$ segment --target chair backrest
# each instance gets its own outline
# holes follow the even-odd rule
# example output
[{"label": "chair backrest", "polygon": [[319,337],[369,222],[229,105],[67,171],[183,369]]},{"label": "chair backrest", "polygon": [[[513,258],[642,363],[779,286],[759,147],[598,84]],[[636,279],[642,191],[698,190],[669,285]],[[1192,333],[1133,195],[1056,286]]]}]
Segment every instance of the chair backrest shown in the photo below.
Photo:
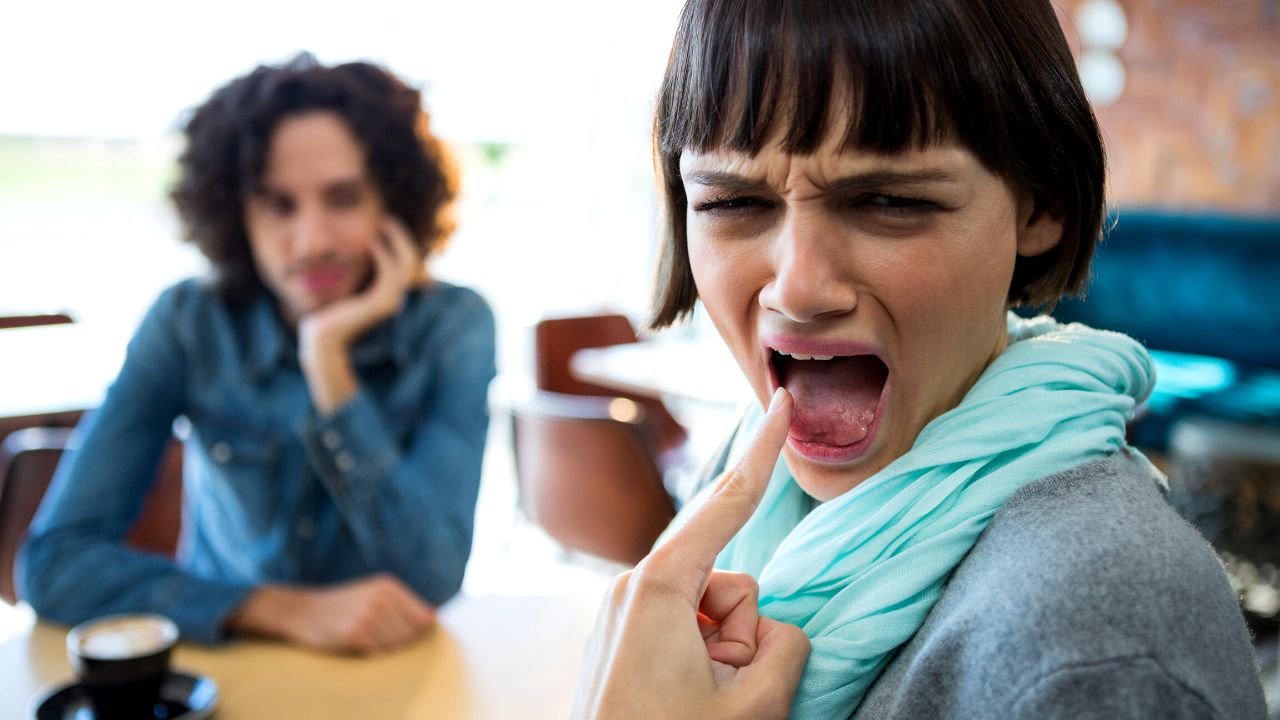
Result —
[{"label": "chair backrest", "polygon": [[[70,437],[71,429],[37,427],[18,430],[9,434],[0,445],[0,597],[11,603],[18,601],[13,572],[17,551],[43,498]],[[144,503],[138,519],[126,539],[126,544],[137,549],[173,556],[176,550],[181,522],[181,445],[173,440],[159,466],[156,481]]]},{"label": "chair backrest", "polygon": [[40,315],[8,316],[0,316],[0,329],[60,324],[72,323],[73,319],[69,315],[63,314],[42,314]]},{"label": "chair backrest", "polygon": [[617,395],[613,390],[579,380],[570,372],[570,362],[573,355],[581,349],[631,343],[637,342],[637,335],[628,318],[619,314],[603,314],[599,315],[551,318],[540,321],[535,329],[536,376],[538,389],[564,394],[604,396]]},{"label": "chair backrest", "polygon": [[514,443],[521,506],[525,514],[565,547],[633,566],[647,555],[654,542],[676,513],[644,433],[642,406],[623,398],[579,397],[540,392],[531,400],[516,403],[512,410]]},{"label": "chair backrest", "polygon": [[[64,411],[66,412],[46,413],[34,415],[0,418],[0,445],[10,433],[28,428],[67,429],[74,428],[79,422],[83,415],[83,411]],[[4,476],[0,472],[0,482]]]},{"label": "chair backrest", "polygon": [[568,395],[615,397],[624,397],[642,405],[649,423],[654,429],[659,453],[666,453],[680,448],[687,438],[687,431],[669,412],[660,399],[624,393],[577,379],[570,370],[570,362],[573,355],[583,349],[638,342],[635,330],[626,316],[618,314],[595,315],[544,319],[536,325],[535,336],[536,377],[539,390]]}]

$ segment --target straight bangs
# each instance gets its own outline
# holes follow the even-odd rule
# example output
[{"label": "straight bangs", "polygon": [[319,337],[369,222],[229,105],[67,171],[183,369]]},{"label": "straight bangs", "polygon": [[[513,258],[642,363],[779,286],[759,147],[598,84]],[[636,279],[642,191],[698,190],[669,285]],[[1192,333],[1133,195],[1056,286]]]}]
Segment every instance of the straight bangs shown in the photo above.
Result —
[{"label": "straight bangs", "polygon": [[812,154],[837,132],[844,150],[890,155],[952,142],[968,149],[988,170],[1004,179],[1013,189],[1062,214],[1065,223],[1063,243],[1042,257],[1019,258],[1009,296],[1010,303],[1051,307],[1058,297],[1081,289],[1101,221],[1105,167],[1100,135],[1051,4],[1042,0],[689,0],[682,14],[655,109],[655,163],[665,203],[666,235],[659,263],[650,327],[666,327],[690,312],[697,296],[688,267],[685,218],[687,199],[678,169],[683,151],[730,150],[755,155],[774,142],[790,154]]},{"label": "straight bangs", "polygon": [[[966,102],[965,83],[953,58],[965,55],[964,44],[953,39],[960,18],[937,12],[925,14],[903,2],[739,2],[705,3],[683,16],[657,114],[657,148],[664,158],[678,157],[685,150],[729,149],[754,155],[776,140],[787,153],[804,155],[816,151],[831,131],[843,133],[844,148],[891,154],[937,144],[956,135]],[[693,38],[698,29],[717,28]]]}]

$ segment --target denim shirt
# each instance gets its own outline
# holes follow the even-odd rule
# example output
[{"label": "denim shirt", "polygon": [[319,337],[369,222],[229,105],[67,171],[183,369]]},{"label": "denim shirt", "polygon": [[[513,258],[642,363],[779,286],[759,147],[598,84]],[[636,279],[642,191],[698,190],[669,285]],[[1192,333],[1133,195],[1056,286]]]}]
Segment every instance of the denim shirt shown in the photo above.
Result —
[{"label": "denim shirt", "polygon": [[[122,370],[98,411],[88,414],[76,433],[80,445],[62,461],[20,554],[17,574],[21,595],[45,618],[69,624],[110,613],[148,611],[172,617],[186,639],[210,643],[224,638],[226,620],[257,586],[267,583],[319,585],[385,572],[399,577],[430,603],[441,604],[459,590],[469,554],[487,425],[487,388],[494,375],[494,320],[486,303],[469,289],[438,283],[409,293],[400,313],[363,336],[350,351],[360,387],[354,398],[327,416],[315,412],[297,358],[296,342],[265,293],[250,304],[232,305],[205,282],[190,280],[168,289],[151,309],[130,343]],[[183,529],[177,561],[128,549],[122,541],[137,516],[175,422],[185,416]]]}]

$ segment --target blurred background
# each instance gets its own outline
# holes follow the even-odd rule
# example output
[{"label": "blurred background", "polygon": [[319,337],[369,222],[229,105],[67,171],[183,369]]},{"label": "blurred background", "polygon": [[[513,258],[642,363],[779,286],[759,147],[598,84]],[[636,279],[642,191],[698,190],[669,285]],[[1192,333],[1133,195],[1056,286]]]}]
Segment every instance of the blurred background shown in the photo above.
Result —
[{"label": "blurred background", "polygon": [[[183,114],[221,84],[263,62],[280,62],[305,49],[326,63],[366,58],[420,85],[437,134],[451,143],[463,175],[458,230],[434,266],[437,276],[476,288],[490,300],[499,321],[499,379],[467,593],[480,594],[595,583],[619,567],[618,558],[590,560],[562,536],[548,538],[517,479],[512,396],[538,373],[535,326],[547,317],[615,312],[640,325],[648,300],[658,227],[650,148],[651,111],[681,2],[610,3],[573,0],[458,2],[369,0],[333,13],[305,3],[235,0],[199,8],[148,0],[28,3],[8,8],[0,51],[0,317],[64,312],[101,341],[41,359],[11,394],[111,378],[131,330],[163,287],[206,269],[196,249],[183,243],[166,195],[175,169]],[[1280,199],[1280,4],[1273,0],[1060,0],[1055,3],[1104,132],[1110,167],[1111,226],[1087,300],[1064,303],[1058,316],[1131,333],[1156,351],[1161,383],[1131,434],[1174,479],[1174,501],[1225,554],[1261,639],[1273,636],[1280,601]],[[693,444],[682,462],[662,466],[669,490],[684,481],[733,419],[732,387],[705,393],[658,389]],[[656,342],[701,348],[714,380],[727,366],[701,317]],[[635,416],[636,407],[613,405],[615,419]],[[103,366],[85,382],[77,362]],[[4,373],[17,367],[15,356],[0,354]]]},{"label": "blurred background", "polygon": [[[495,383],[495,395],[533,373],[533,325],[544,315],[615,311],[637,319],[646,310],[655,248],[656,207],[650,159],[650,106],[665,64],[680,5],[676,0],[617,4],[582,0],[408,3],[372,0],[333,13],[311,3],[236,1],[198,9],[148,0],[126,0],[110,6],[84,2],[34,3],[8,9],[0,55],[0,316],[66,314],[81,328],[74,340],[26,340],[9,329],[11,345],[0,351],[0,374],[9,377],[0,398],[0,436],[26,425],[58,425],[74,421],[50,394],[95,402],[119,366],[125,342],[161,289],[208,267],[196,249],[184,242],[167,197],[181,143],[179,130],[187,112],[222,84],[264,62],[281,62],[306,49],[327,64],[359,59],[381,63],[422,90],[435,132],[450,144],[462,176],[457,232],[432,267],[437,276],[475,288],[489,300],[498,320],[499,371],[515,381]],[[497,399],[466,592],[532,592],[600,582],[617,571],[613,565],[583,557],[565,564],[560,547],[519,521],[509,424]],[[7,636],[8,605],[0,602],[0,642]]]},{"label": "blurred background", "polygon": [[[458,233],[436,266],[438,274],[478,288],[495,307],[506,339],[545,310],[609,304],[639,314],[647,298],[656,217],[649,156],[650,105],[662,73],[680,2],[611,5],[576,0],[530,3],[364,2],[355,10],[329,14],[303,3],[239,1],[200,11],[144,0],[127,0],[110,8],[92,3],[33,4],[8,11],[6,39],[0,51],[0,315],[66,310],[79,321],[117,323],[131,329],[160,289],[205,267],[196,249],[182,243],[166,195],[180,144],[177,130],[187,111],[225,82],[263,62],[280,62],[305,49],[327,64],[364,58],[384,65],[422,88],[436,133],[452,143],[463,172]],[[516,344],[503,342],[504,361],[520,354]]]}]

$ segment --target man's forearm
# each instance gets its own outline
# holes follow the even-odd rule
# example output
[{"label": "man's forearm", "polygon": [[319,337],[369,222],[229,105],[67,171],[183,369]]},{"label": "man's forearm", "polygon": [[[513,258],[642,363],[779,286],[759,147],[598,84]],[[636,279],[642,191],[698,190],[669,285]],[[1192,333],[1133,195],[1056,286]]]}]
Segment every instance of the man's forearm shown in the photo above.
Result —
[{"label": "man's forearm", "polygon": [[25,597],[42,617],[66,624],[74,624],[98,616],[126,612],[153,612],[167,616],[177,624],[183,637],[203,643],[215,643],[223,639],[224,618],[253,591],[250,587],[232,582],[223,582],[197,576],[186,571],[164,558],[136,551],[119,544],[83,536],[70,528],[34,535],[24,548],[22,587]]}]

